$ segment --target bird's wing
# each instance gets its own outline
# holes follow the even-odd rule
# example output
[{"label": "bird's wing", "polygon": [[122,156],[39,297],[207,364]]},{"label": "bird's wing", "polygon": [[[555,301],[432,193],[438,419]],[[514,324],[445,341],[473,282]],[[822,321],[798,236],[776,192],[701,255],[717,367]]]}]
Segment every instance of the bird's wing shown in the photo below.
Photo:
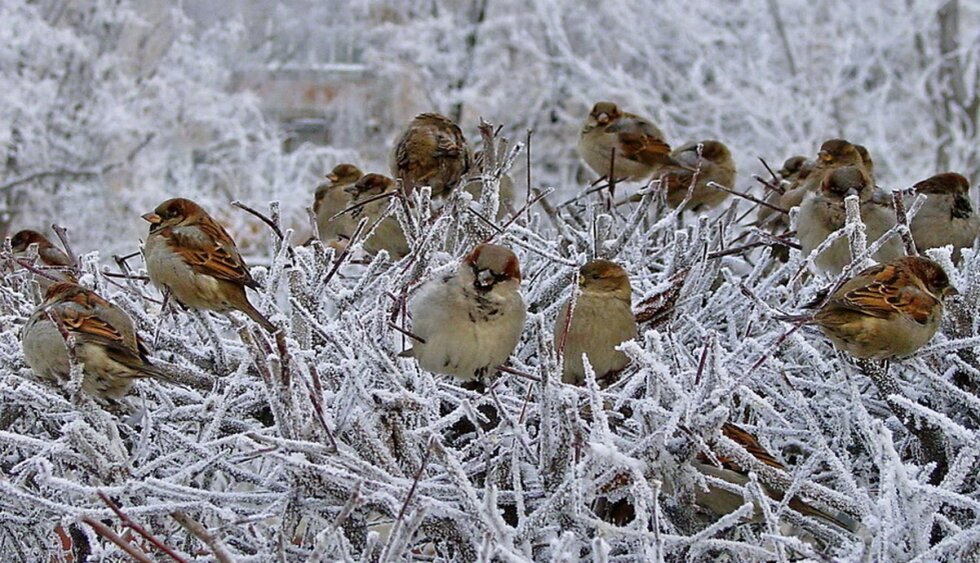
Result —
[{"label": "bird's wing", "polygon": [[215,223],[203,223],[197,226],[205,236],[201,237],[188,235],[175,229],[171,237],[171,248],[177,253],[197,272],[219,279],[250,287],[259,286],[252,278],[231,238],[221,226]]}]

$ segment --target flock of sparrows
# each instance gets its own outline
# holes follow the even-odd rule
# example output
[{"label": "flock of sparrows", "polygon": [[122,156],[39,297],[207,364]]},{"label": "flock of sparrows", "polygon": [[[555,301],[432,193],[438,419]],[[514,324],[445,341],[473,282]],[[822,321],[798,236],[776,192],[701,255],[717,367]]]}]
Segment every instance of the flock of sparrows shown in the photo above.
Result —
[{"label": "flock of sparrows", "polygon": [[[516,255],[504,246],[484,242],[471,251],[453,272],[424,281],[408,304],[415,346],[407,352],[427,371],[451,375],[461,381],[484,380],[506,363],[521,339],[527,310],[521,295],[521,269]],[[161,375],[150,361],[129,317],[111,302],[76,284],[67,255],[36,231],[20,231],[9,241],[16,256],[36,256],[46,275],[35,277],[47,293],[21,333],[26,362],[41,379],[65,382],[73,362],[84,366],[83,390],[99,398],[117,399],[126,394],[135,378]],[[455,188],[469,189],[466,173],[481,166],[481,156],[472,154],[458,125],[444,116],[427,112],[416,117],[398,141],[392,156],[391,177],[375,173],[364,174],[354,164],[338,164],[317,188],[313,206],[321,241],[339,247],[346,245],[363,216],[372,226],[361,248],[370,254],[384,249],[396,261],[412,252],[398,221],[386,213],[391,195],[430,186],[433,199],[446,198]],[[840,349],[858,358],[886,359],[911,355],[933,337],[942,319],[943,299],[955,291],[942,267],[927,258],[904,255],[904,246],[896,239],[883,245],[873,258],[881,263],[859,272],[814,302],[815,313],[783,320],[812,322]],[[718,140],[702,140],[671,149],[660,129],[647,119],[621,110],[615,103],[598,102],[584,121],[578,145],[580,156],[598,174],[610,180],[648,183],[646,190],[660,189],[668,205],[695,211],[717,207],[728,199],[737,174],[730,150]],[[242,312],[271,333],[279,329],[249,302],[245,289],[258,287],[230,235],[203,208],[188,199],[169,199],[142,217],[151,224],[143,249],[148,277],[166,295],[188,309]],[[791,236],[787,215],[775,210],[799,207],[797,238],[805,256],[815,251],[834,232],[845,226],[845,197],[856,194],[871,241],[895,225],[895,212],[875,184],[870,152],[841,138],[824,141],[816,158],[790,157],[759,210],[758,225],[781,237]],[[614,381],[630,361],[619,345],[638,337],[628,271],[612,261],[597,259],[584,264],[577,274],[577,286],[555,320],[553,342],[561,360],[563,382],[580,386],[586,379],[586,359],[600,386]],[[937,174],[913,187],[927,199],[911,223],[912,237],[921,249],[952,245],[957,259],[961,249],[973,246],[980,224],[967,196],[968,182],[958,173]],[[840,273],[852,260],[846,238],[840,238],[814,258],[815,267],[830,274]],[[750,436],[731,424],[724,431],[766,464],[778,463]],[[705,461],[705,472],[729,471],[745,477],[741,467],[716,467]],[[512,187],[503,185],[502,201],[512,196]]]}]

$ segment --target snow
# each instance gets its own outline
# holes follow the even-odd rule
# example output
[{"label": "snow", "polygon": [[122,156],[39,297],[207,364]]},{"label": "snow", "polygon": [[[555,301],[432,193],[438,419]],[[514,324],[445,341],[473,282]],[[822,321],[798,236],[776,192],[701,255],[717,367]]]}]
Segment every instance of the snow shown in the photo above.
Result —
[{"label": "snow", "polygon": [[[597,4],[558,0],[481,2],[289,1],[270,11],[265,3],[192,1],[182,8],[142,0],[8,1],[0,12],[0,222],[7,231],[63,225],[83,268],[80,280],[130,313],[156,364],[173,373],[172,381],[142,380],[120,404],[103,405],[80,393],[39,383],[23,360],[18,334],[36,305],[36,290],[25,270],[4,269],[0,293],[0,561],[60,560],[62,533],[86,538],[92,561],[118,559],[122,550],[82,520],[104,521],[119,535],[133,534],[97,495],[103,491],[131,519],[186,560],[287,561],[507,560],[968,561],[980,551],[980,365],[980,253],[967,250],[957,265],[944,248],[927,252],[947,269],[961,296],[950,302],[942,332],[914,357],[893,362],[882,378],[901,394],[880,394],[865,368],[838,353],[815,329],[791,330],[773,316],[794,311],[835,280],[811,274],[798,250],[783,264],[763,245],[732,254],[720,252],[761,239],[748,200],[704,216],[667,210],[653,189],[637,204],[607,208],[604,192],[578,199],[594,178],[574,152],[581,121],[596,99],[610,99],[659,123],[672,143],[715,137],[731,145],[740,171],[736,189],[761,195],[759,156],[774,168],[791,154],[813,154],[823,139],[841,135],[870,147],[880,185],[900,189],[946,168],[979,178],[976,112],[950,98],[958,76],[968,101],[975,100],[980,4],[959,0],[956,48],[946,51],[948,4],[926,1],[843,10],[823,2],[749,0],[675,3],[617,0]],[[459,193],[444,204],[428,202],[426,189],[390,212],[404,225],[416,254],[397,263],[357,251],[345,256],[313,240],[308,213],[316,183],[338,161],[385,173],[391,142],[416,112],[458,113],[470,144],[497,154],[480,201]],[[398,355],[411,341],[392,326],[411,328],[402,305],[425,279],[451,270],[474,245],[489,239],[512,247],[520,258],[528,320],[510,367],[531,377],[501,373],[489,392],[473,392]],[[212,212],[235,238],[263,289],[249,297],[286,332],[277,340],[242,318],[162,308],[163,297],[145,281],[139,249],[147,225],[138,217],[174,195],[193,198]],[[600,390],[592,373],[582,389],[562,384],[550,331],[579,265],[596,256],[616,260],[630,272],[636,310],[649,297],[656,313],[622,349],[633,359],[619,382]],[[787,466],[786,474],[756,463],[740,511],[717,519],[692,506],[694,488],[707,481],[689,463],[702,451],[750,462],[741,448],[719,434],[723,422],[737,422]],[[235,75],[261,80],[264,69],[325,83],[332,97],[300,119],[330,125],[325,145],[286,144],[260,88],[242,91]],[[793,489],[824,508],[844,509],[865,526],[868,539],[814,523],[764,494],[769,486]],[[468,207],[493,218],[502,173],[514,179],[518,210],[527,202],[527,160],[533,185],[559,213],[549,215],[541,201],[491,226]],[[863,262],[882,241],[864,241],[863,223],[852,215],[844,233]],[[637,518],[618,524],[599,517],[600,505],[631,498]],[[947,466],[939,470],[921,440],[939,434]],[[239,201],[272,219],[285,241],[231,201]],[[481,117],[504,128],[487,146],[477,129]],[[133,541],[153,561],[166,557],[141,539]],[[765,505],[758,522],[746,523],[755,503]]]}]

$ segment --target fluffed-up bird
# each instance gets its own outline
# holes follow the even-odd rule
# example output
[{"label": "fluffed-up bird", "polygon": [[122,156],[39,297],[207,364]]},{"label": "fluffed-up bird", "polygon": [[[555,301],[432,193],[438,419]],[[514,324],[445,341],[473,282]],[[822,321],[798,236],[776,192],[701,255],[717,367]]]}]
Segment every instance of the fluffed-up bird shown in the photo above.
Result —
[{"label": "fluffed-up bird", "polygon": [[[637,325],[631,307],[631,286],[627,272],[616,263],[601,259],[588,262],[579,271],[579,293],[568,301],[561,309],[554,327],[554,337],[555,349],[563,352],[563,382],[582,386],[585,380],[585,372],[582,356],[586,355],[598,381],[604,385],[610,383],[609,378],[622,370],[629,363],[626,354],[615,349],[622,343],[637,337]],[[568,318],[569,307],[574,303],[571,319]]]},{"label": "fluffed-up bird", "polygon": [[[871,178],[859,164],[837,168],[825,175],[819,189],[807,192],[800,209],[798,224],[798,236],[804,256],[810,254],[834,232],[844,227],[846,219],[845,198],[851,194],[856,194],[860,202],[860,215],[866,227],[868,242],[872,243],[895,225],[896,220],[892,209],[873,200],[875,187]],[[832,274],[840,273],[852,260],[847,237],[841,237],[814,258],[814,264],[819,270]],[[893,237],[875,253],[874,260],[885,261],[903,256],[903,247],[899,237]]]},{"label": "fluffed-up bird", "polygon": [[917,247],[921,250],[949,245],[953,247],[953,258],[958,261],[961,249],[972,247],[980,231],[980,220],[969,198],[969,181],[959,173],[948,172],[935,175],[914,185],[916,193],[926,195],[926,200],[910,223],[910,228]]},{"label": "fluffed-up bird", "polygon": [[44,302],[32,314],[22,332],[22,345],[26,361],[39,378],[55,385],[66,383],[70,376],[70,357],[65,335],[73,337],[75,360],[83,366],[82,390],[99,399],[119,399],[129,391],[137,377],[165,377],[164,373],[152,365],[128,315],[119,308],[92,291],[70,282],[60,282],[52,285],[47,290]]},{"label": "fluffed-up bird", "polygon": [[660,129],[647,119],[621,110],[615,103],[602,101],[595,104],[583,124],[578,144],[579,154],[599,177],[610,175],[610,162],[614,160],[614,180],[642,181],[651,177],[662,165],[674,163],[670,155],[671,149]]},{"label": "fluffed-up bird", "polygon": [[424,283],[409,304],[413,333],[421,339],[410,352],[422,368],[435,373],[449,374],[462,381],[483,380],[498,366],[504,364],[519,342],[526,315],[526,307],[520,292],[521,273],[517,258],[509,248],[494,244],[481,244],[465,257],[454,273],[437,277]]},{"label": "fluffed-up bird", "polygon": [[809,322],[820,328],[836,347],[857,358],[883,360],[911,355],[931,340],[941,323],[944,298],[957,293],[941,266],[929,259],[918,256],[908,256],[873,266],[862,271],[847,281],[828,298],[821,296],[806,307],[819,308],[814,315],[786,316],[779,319],[791,322]]},{"label": "fluffed-up bird", "polygon": [[[392,197],[399,197],[395,181],[381,174],[370,173],[363,176],[352,186],[346,188],[351,197],[350,205],[353,209],[349,212],[352,216],[355,224],[364,216],[368,219],[363,235],[371,234],[363,242],[363,249],[372,255],[383,249],[387,251],[392,259],[399,260],[409,254],[410,248],[401,225],[392,213],[381,220],[382,216],[389,207]],[[390,193],[391,197],[380,197]]]},{"label": "fluffed-up bird", "polygon": [[459,126],[449,118],[437,113],[423,113],[416,116],[396,143],[391,160],[391,171],[393,176],[401,182],[406,194],[412,194],[415,189],[422,186],[432,186],[432,197],[445,197],[458,185],[470,166],[469,155],[465,138]]},{"label": "fluffed-up bird", "polygon": [[696,211],[703,208],[715,208],[729,197],[729,193],[707,185],[712,182],[728,188],[734,188],[736,173],[736,167],[730,151],[724,143],[714,140],[704,140],[685,144],[671,152],[671,157],[677,164],[669,164],[660,168],[653,177],[661,179],[667,192],[667,204],[673,208],[679,206],[686,196],[692,181],[696,179],[691,198],[685,208]]},{"label": "fluffed-up bird", "polygon": [[164,201],[153,212],[142,215],[150,223],[149,234],[143,248],[148,276],[157,287],[186,307],[225,313],[236,311],[242,312],[270,332],[277,332],[277,327],[256,309],[247,299],[246,288],[258,289],[259,285],[252,277],[233,240],[223,227],[218,223],[197,203],[185,198],[175,198]]},{"label": "fluffed-up bird", "polygon": [[72,265],[68,256],[60,249],[53,245],[49,239],[37,231],[24,229],[18,232],[11,238],[11,249],[16,257],[21,258],[26,256],[31,245],[37,245],[37,256],[42,270],[48,277],[37,275],[33,276],[43,293],[53,284],[59,281],[76,281],[75,275],[71,272]]},{"label": "fluffed-up bird", "polygon": [[345,163],[335,166],[325,179],[316,189],[313,210],[316,217],[319,236],[320,240],[326,242],[349,238],[353,233],[356,223],[350,214],[341,214],[350,204],[351,196],[345,189],[358,181],[363,175],[360,169],[352,164]]}]

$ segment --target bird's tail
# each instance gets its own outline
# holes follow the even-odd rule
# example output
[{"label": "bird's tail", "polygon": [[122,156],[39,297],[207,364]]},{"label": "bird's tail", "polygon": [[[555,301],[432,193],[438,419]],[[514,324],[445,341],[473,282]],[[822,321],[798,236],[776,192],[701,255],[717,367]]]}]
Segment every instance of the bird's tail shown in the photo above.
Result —
[{"label": "bird's tail", "polygon": [[793,498],[789,504],[792,509],[804,515],[819,519],[836,527],[841,528],[859,536],[863,535],[867,533],[866,528],[858,521],[844,512],[837,511],[834,515],[813,506],[797,498]]},{"label": "bird's tail", "polygon": [[244,313],[257,323],[264,329],[271,334],[275,333],[280,329],[268,319],[246,300],[245,300],[240,309]]}]

